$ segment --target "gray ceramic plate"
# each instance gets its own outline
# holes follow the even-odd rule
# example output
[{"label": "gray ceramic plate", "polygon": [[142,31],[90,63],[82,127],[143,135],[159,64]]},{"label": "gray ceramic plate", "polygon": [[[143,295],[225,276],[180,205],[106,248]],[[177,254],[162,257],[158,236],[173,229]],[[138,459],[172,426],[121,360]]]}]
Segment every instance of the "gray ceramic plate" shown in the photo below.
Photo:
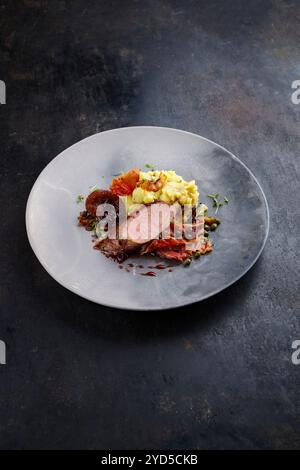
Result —
[{"label": "gray ceramic plate", "polygon": [[[269,225],[268,206],[263,192],[257,180],[244,164],[228,151],[203,137],[179,130],[155,127],[133,127],[112,130],[94,135],[77,143],[57,156],[42,172],[35,183],[29,196],[26,213],[26,223],[29,240],[38,259],[51,276],[66,288],[85,298],[101,304],[121,308],[139,310],[166,309],[185,305],[202,300],[219,292],[232,284],[247,272],[259,257],[266,241]],[[128,273],[118,269],[118,265],[92,249],[91,234],[77,226],[77,216],[82,207],[75,202],[78,194],[88,195],[90,187],[96,184],[104,188],[108,187],[113,175],[135,167],[142,167],[147,163],[154,164],[157,169],[173,169],[187,180],[196,179],[202,201],[208,204],[212,213],[211,202],[205,195],[215,192],[228,196],[230,203],[219,210],[221,225],[213,236],[214,252],[195,261],[188,269],[178,265],[172,272],[160,271],[157,277],[140,276],[138,269]]]}]

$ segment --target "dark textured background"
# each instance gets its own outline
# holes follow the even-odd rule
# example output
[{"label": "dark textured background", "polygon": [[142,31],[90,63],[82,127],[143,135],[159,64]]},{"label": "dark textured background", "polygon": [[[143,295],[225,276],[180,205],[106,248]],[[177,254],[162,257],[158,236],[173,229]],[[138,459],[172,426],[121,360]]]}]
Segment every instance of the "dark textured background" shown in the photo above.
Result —
[{"label": "dark textured background", "polygon": [[[299,177],[300,107],[291,103],[291,82],[300,78],[300,10],[298,1],[261,0],[237,1],[156,0],[66,1],[24,0],[0,2],[0,78],[7,84],[7,104],[0,106],[1,178],[1,237],[0,338],[7,342],[7,366],[0,366],[0,448],[12,448],[300,448],[300,368],[291,363],[291,342],[300,338],[297,242],[299,238]],[[257,176],[265,191],[270,206],[271,224],[270,236],[260,261],[239,283],[213,298],[189,308],[157,313],[118,311],[89,303],[61,287],[40,266],[29,246],[24,228],[24,214],[27,197],[35,178],[54,156],[75,142],[98,131],[129,125],[155,125],[175,127],[198,133],[223,145],[240,157]]]}]

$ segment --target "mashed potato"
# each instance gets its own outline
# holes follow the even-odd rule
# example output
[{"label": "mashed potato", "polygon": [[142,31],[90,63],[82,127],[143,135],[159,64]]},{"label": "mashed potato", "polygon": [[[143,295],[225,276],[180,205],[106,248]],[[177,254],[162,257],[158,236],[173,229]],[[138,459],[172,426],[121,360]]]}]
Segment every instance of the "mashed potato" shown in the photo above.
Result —
[{"label": "mashed potato", "polygon": [[164,177],[164,185],[157,191],[149,191],[138,186],[132,193],[132,204],[141,204],[152,203],[157,200],[159,200],[171,205],[177,202],[182,205],[188,204],[197,205],[199,196],[196,184],[194,180],[187,182],[173,170],[165,171],[156,171],[140,172],[140,183],[148,182],[156,182],[162,174]]}]

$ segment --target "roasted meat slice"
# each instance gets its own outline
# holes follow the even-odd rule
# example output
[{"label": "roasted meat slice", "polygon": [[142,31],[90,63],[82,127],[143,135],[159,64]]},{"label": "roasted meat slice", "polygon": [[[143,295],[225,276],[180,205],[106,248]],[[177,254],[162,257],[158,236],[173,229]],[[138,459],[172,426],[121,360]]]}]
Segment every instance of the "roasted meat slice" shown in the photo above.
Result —
[{"label": "roasted meat slice", "polygon": [[170,237],[171,238],[165,239],[152,240],[148,245],[143,248],[142,253],[142,254],[146,254],[156,252],[157,250],[178,249],[185,249],[185,241],[183,240],[178,240],[174,238]]},{"label": "roasted meat slice", "polygon": [[182,262],[189,258],[191,258],[191,253],[186,251],[177,251],[169,249],[160,249],[156,251],[156,255],[162,258],[168,259],[170,260],[174,260]]},{"label": "roasted meat slice", "polygon": [[124,240],[112,239],[107,238],[95,243],[94,248],[99,250],[105,254],[106,256],[111,258],[121,263],[122,262],[127,259],[129,255],[135,253],[140,253],[141,245],[135,243],[128,240]]},{"label": "roasted meat slice", "polygon": [[105,239],[95,243],[94,246],[95,249],[99,250],[104,253],[107,257],[110,257],[120,262],[124,261],[126,258],[123,248],[119,241],[120,240],[107,238]]},{"label": "roasted meat slice", "polygon": [[121,229],[122,237],[139,244],[144,244],[148,242],[159,238],[160,234],[165,233],[170,231],[170,227],[172,220],[172,213],[168,204],[162,202],[158,202],[150,205],[144,206],[132,216],[128,218],[127,223]]},{"label": "roasted meat slice", "polygon": [[172,237],[168,238],[170,239],[154,240],[143,247],[141,254],[153,253],[160,257],[172,260],[175,260],[183,262],[188,258],[191,258],[196,251],[200,254],[204,254],[212,251],[212,247],[211,242],[207,240],[203,237],[193,240],[188,241],[183,239],[179,240]]},{"label": "roasted meat slice", "polygon": [[151,243],[157,241],[164,242],[164,240],[156,240],[162,232],[170,227],[170,209],[168,205],[164,203],[157,203],[150,206],[143,206],[140,211],[136,211],[133,215],[128,218],[126,222],[121,226],[119,231],[120,235],[118,239],[107,239],[97,242],[94,247],[104,252],[105,254],[119,261],[122,261],[127,258],[129,254],[136,253],[140,253],[146,244],[153,240]]},{"label": "roasted meat slice", "polygon": [[91,231],[93,226],[94,220],[95,222],[95,217],[91,215],[86,211],[81,211],[78,218],[78,224],[81,226],[83,226],[87,229],[85,230]]}]

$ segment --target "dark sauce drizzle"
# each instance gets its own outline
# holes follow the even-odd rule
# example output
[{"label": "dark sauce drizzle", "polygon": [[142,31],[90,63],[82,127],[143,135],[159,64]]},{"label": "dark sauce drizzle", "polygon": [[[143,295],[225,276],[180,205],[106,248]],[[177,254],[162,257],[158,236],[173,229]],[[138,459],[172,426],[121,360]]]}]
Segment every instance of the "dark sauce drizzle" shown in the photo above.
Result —
[{"label": "dark sauce drizzle", "polygon": [[[152,271],[143,272],[138,273],[143,276],[153,277],[157,277],[157,273],[151,270],[153,270],[153,269],[157,270],[161,270],[168,269],[168,272],[172,272],[173,270],[169,265],[161,263],[157,263],[159,264],[146,266]],[[125,269],[126,272],[131,272],[131,268],[137,268],[142,269],[145,267],[142,264],[136,265],[132,263],[129,263],[126,265],[119,264],[119,269]]]},{"label": "dark sauce drizzle", "polygon": [[151,269],[155,269],[162,270],[168,268],[168,265],[165,265],[161,263],[158,264],[153,266],[149,266],[147,267]]}]

